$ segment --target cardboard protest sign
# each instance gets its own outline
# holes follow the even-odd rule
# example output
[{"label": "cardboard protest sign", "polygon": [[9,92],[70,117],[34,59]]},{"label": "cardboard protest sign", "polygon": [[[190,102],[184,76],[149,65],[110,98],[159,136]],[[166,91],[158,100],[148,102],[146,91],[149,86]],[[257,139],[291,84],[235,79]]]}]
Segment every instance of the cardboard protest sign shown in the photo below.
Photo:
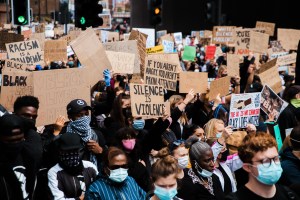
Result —
[{"label": "cardboard protest sign", "polygon": [[234,29],[237,27],[233,26],[214,26],[213,28],[213,32],[212,43],[215,44],[234,44],[234,33],[233,35]]},{"label": "cardboard protest sign", "polygon": [[227,53],[227,72],[228,76],[237,76],[235,75],[239,76],[240,74],[239,69],[240,59],[239,55],[233,54],[231,54]]},{"label": "cardboard protest sign", "polygon": [[135,117],[140,117],[144,116],[151,117],[159,117],[163,116],[163,110],[165,106],[164,101],[164,91],[163,87],[157,85],[135,84],[130,84],[130,88],[131,104],[132,115]]},{"label": "cardboard protest sign", "polygon": [[6,53],[1,53],[0,51],[0,60],[4,60],[7,59],[7,53],[5,52]]},{"label": "cardboard protest sign", "polygon": [[203,46],[208,45],[212,44],[211,43],[211,38],[200,38],[199,43],[200,44]]},{"label": "cardboard protest sign", "polygon": [[24,40],[26,40],[30,39],[32,32],[32,31],[30,28],[29,30],[25,30],[20,33],[24,36]]},{"label": "cardboard protest sign", "polygon": [[100,16],[103,20],[103,25],[102,25],[97,28],[106,29],[111,29],[112,26],[111,21],[111,14],[99,14],[99,18]]},{"label": "cardboard protest sign", "polygon": [[45,42],[44,55],[44,59],[46,62],[51,61],[67,61],[67,42],[63,40],[49,40]]},{"label": "cardboard protest sign", "polygon": [[99,80],[99,76],[101,76],[105,68],[106,69],[112,69],[111,65],[108,59],[105,51],[100,41],[97,37],[93,29],[89,28],[80,34],[80,36],[70,43],[71,46],[73,50],[76,54],[82,65],[86,66],[90,71],[90,83],[93,87]]},{"label": "cardboard protest sign", "polygon": [[172,35],[168,34],[164,35],[160,37],[160,42],[161,44],[162,40],[166,40],[169,41],[174,42],[174,37]]},{"label": "cardboard protest sign", "polygon": [[174,51],[174,42],[166,40],[162,40],[163,50],[164,48],[164,53],[173,53]]},{"label": "cardboard protest sign", "polygon": [[32,33],[30,37],[30,40],[38,40],[42,50],[44,50],[45,36],[45,34],[43,33]]},{"label": "cardboard protest sign", "polygon": [[8,111],[13,111],[13,105],[18,96],[33,95],[33,79],[32,74],[33,73],[20,70],[11,70],[7,68],[6,69],[2,71],[2,83],[0,97],[0,101],[1,105],[5,107]]},{"label": "cardboard protest sign", "polygon": [[151,48],[147,48],[147,50],[146,48],[147,54],[159,53],[163,53],[164,51],[164,46],[163,45],[159,45]]},{"label": "cardboard protest sign", "polygon": [[215,56],[216,48],[216,46],[207,46],[206,49],[205,53],[206,53],[205,55],[205,59],[207,60],[210,59],[208,60],[213,60]]},{"label": "cardboard protest sign", "polygon": [[182,71],[182,70],[179,59],[178,53],[163,53],[161,54],[150,54],[146,57],[148,57],[148,59],[161,60],[168,62],[171,62],[176,63],[177,67],[176,66],[177,72],[178,73]]},{"label": "cardboard protest sign", "polygon": [[249,55],[249,51],[250,37],[250,31],[252,30],[246,29],[242,29],[238,28],[236,29],[235,30],[234,38],[235,42],[235,53],[239,55]]},{"label": "cardboard protest sign", "polygon": [[26,41],[13,43],[7,43],[6,46],[7,51],[9,59],[24,63],[31,64],[35,64],[33,65],[39,64],[44,65],[44,60],[40,45],[38,41],[39,40],[30,40]]},{"label": "cardboard protest sign", "polygon": [[256,24],[256,28],[261,28],[265,29],[265,33],[269,35],[270,36],[274,36],[275,27],[275,23],[271,23],[267,22],[257,21]]},{"label": "cardboard protest sign", "polygon": [[175,32],[177,33],[173,33],[174,39],[176,44],[182,44],[183,41],[181,40],[183,39],[182,34],[181,32]]},{"label": "cardboard protest sign", "polygon": [[250,35],[251,40],[250,38],[249,50],[253,51],[254,52],[262,53],[266,53],[268,48],[269,39],[269,35],[268,34],[252,31],[251,30]]},{"label": "cardboard protest sign", "polygon": [[273,53],[276,52],[281,52],[285,51],[282,46],[280,41],[274,40],[276,41],[270,41],[271,48]]},{"label": "cardboard protest sign", "polygon": [[28,65],[27,64],[15,61],[6,59],[5,62],[3,70],[4,69],[9,71],[10,70],[21,70],[26,71]]},{"label": "cardboard protest sign", "polygon": [[208,78],[208,74],[205,72],[181,72],[179,75],[179,92],[182,93],[187,93],[191,90],[189,89],[193,89],[195,93],[206,93],[208,88],[208,84],[207,80]]},{"label": "cardboard protest sign", "polygon": [[246,128],[249,123],[254,125],[257,126],[259,125],[260,107],[260,102],[261,93],[245,93],[241,94],[232,94],[231,99],[230,107],[229,120],[228,125],[232,125],[232,129]]},{"label": "cardboard protest sign", "polygon": [[44,23],[40,23],[40,24],[35,26],[35,33],[44,33],[45,35],[44,31],[45,33],[45,24]]},{"label": "cardboard protest sign", "polygon": [[113,42],[120,41],[119,36],[119,32],[113,32],[109,31],[108,34],[107,38],[108,36],[108,42]]},{"label": "cardboard protest sign", "polygon": [[265,85],[261,93],[261,101],[260,106],[263,111],[268,115],[272,113],[274,115],[274,119],[276,122],[281,112],[287,107],[288,103],[283,100],[267,85]]},{"label": "cardboard protest sign", "polygon": [[7,43],[11,43],[15,42],[24,41],[24,36],[19,34],[11,33],[4,32],[0,31],[0,50],[4,50],[5,52],[6,48],[5,44]]},{"label": "cardboard protest sign", "polygon": [[259,69],[258,76],[260,77],[262,84],[267,85],[268,85],[277,93],[281,92],[283,88],[282,87],[281,78],[279,77],[278,70],[276,65],[277,59],[274,59],[261,66],[260,71]]},{"label": "cardboard protest sign", "polygon": [[291,50],[297,50],[299,39],[300,41],[300,30],[292,29],[286,29],[278,28],[277,31],[277,40],[280,41],[283,47],[286,51]]},{"label": "cardboard protest sign", "polygon": [[297,63],[296,62],[297,53],[294,53],[290,54],[283,56],[277,58],[277,62],[276,65],[279,66],[288,65],[293,63]]},{"label": "cardboard protest sign", "polygon": [[135,54],[133,53],[118,52],[110,51],[106,51],[106,53],[110,62],[112,66],[113,72],[116,73],[129,74],[133,74],[135,58]]},{"label": "cardboard protest sign", "polygon": [[270,55],[269,54],[270,60],[274,60],[273,59],[288,55],[290,53],[286,52],[276,52],[278,53],[274,53]]},{"label": "cardboard protest sign", "polygon": [[155,29],[145,28],[133,28],[133,30],[137,30],[142,33],[147,35],[146,46],[146,48],[150,48],[155,46]]},{"label": "cardboard protest sign", "polygon": [[[147,55],[146,52],[146,47],[147,35],[144,34],[136,30],[132,30],[130,36],[129,35],[129,40],[135,40],[137,41],[138,53],[140,61],[140,71],[141,77],[144,77],[145,63],[145,59]],[[133,72],[136,73],[136,71]]]},{"label": "cardboard protest sign", "polygon": [[[120,52],[131,53],[135,54],[134,69],[133,73],[140,73],[140,60],[139,56],[138,45],[136,40],[128,40],[128,41],[110,42],[103,44],[104,47],[106,51],[111,51]],[[101,32],[102,34],[102,31]]]},{"label": "cardboard protest sign", "polygon": [[192,46],[185,46],[184,48],[184,52],[182,58],[183,60],[188,61],[194,61],[194,60],[196,56],[196,47]]},{"label": "cardboard protest sign", "polygon": [[230,82],[231,77],[227,76],[213,81],[210,84],[210,90],[208,94],[209,100],[210,101],[216,98],[219,93],[221,97],[226,95],[229,94],[229,88],[231,83]]},{"label": "cardboard protest sign", "polygon": [[177,81],[177,64],[172,62],[168,62],[161,60],[157,60],[146,58],[146,65],[145,69],[144,78],[145,84],[152,85],[159,85],[166,89],[174,91],[176,91]]}]

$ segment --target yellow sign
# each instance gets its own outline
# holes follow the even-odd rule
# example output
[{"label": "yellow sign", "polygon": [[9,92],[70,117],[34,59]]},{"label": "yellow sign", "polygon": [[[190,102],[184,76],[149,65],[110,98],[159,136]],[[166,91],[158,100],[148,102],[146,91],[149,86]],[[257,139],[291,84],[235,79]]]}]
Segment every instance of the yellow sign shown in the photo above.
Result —
[{"label": "yellow sign", "polygon": [[165,52],[163,50],[163,45],[159,45],[151,48],[147,48],[146,50],[147,54],[161,53]]}]

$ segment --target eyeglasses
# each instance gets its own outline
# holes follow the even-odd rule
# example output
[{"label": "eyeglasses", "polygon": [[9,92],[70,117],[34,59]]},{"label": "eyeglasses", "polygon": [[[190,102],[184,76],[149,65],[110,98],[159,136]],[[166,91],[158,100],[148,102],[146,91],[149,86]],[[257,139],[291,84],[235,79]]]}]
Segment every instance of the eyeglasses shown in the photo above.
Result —
[{"label": "eyeglasses", "polygon": [[114,165],[107,167],[111,170],[113,170],[121,168],[128,169],[128,167],[129,169],[128,164],[123,164],[125,165]]},{"label": "eyeglasses", "polygon": [[254,162],[258,162],[262,164],[263,166],[267,168],[271,166],[272,162],[272,160],[275,164],[280,165],[280,156],[279,155],[272,158],[266,158],[261,160],[255,161],[251,161]]}]

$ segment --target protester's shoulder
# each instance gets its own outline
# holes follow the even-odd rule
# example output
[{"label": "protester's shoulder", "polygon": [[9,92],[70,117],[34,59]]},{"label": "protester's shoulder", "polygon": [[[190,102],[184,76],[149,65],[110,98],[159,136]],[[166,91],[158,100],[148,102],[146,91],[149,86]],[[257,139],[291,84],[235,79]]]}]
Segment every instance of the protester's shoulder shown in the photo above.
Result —
[{"label": "protester's shoulder", "polygon": [[95,170],[96,171],[97,171],[97,167],[91,162],[90,161],[82,160],[84,168],[91,168]]},{"label": "protester's shoulder", "polygon": [[278,184],[276,184],[276,195],[278,196],[282,196],[287,197],[284,199],[296,200],[300,200],[300,197],[292,190],[286,186]]},{"label": "protester's shoulder", "polygon": [[60,168],[62,167],[58,164],[55,165],[49,169],[48,174],[48,176],[51,175],[58,173],[58,172],[63,170],[63,168]]}]

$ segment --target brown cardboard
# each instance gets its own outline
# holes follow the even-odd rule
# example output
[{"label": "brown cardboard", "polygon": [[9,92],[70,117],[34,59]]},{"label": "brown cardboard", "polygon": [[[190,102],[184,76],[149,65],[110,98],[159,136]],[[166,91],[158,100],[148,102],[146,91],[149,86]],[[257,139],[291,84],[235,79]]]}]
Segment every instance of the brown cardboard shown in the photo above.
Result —
[{"label": "brown cardboard", "polygon": [[277,40],[281,42],[282,45],[285,50],[286,51],[293,50],[297,50],[299,39],[300,41],[300,30],[292,29],[286,29],[278,28],[277,31]]},{"label": "brown cardboard", "polygon": [[146,56],[146,66],[144,76],[145,74],[144,80],[145,84],[150,85],[159,85],[166,89],[174,91],[176,91],[177,79],[177,64],[173,62],[167,62],[163,60],[160,60],[150,59]]},{"label": "brown cardboard", "polygon": [[227,52],[227,72],[228,76],[240,76],[239,69],[240,60],[240,56],[235,54],[228,54]]},{"label": "brown cardboard", "polygon": [[269,35],[270,36],[274,36],[275,27],[275,23],[271,23],[267,22],[257,21],[256,24],[256,28],[261,28],[265,29],[265,33]]},{"label": "brown cardboard", "polygon": [[215,44],[234,44],[234,29],[237,27],[233,26],[214,26],[213,28],[213,32],[212,43]]},{"label": "brown cardboard", "polygon": [[252,31],[250,33],[250,39],[249,50],[254,51],[252,52],[262,53],[266,53],[268,49],[269,37],[269,35],[268,34]]},{"label": "brown cardboard", "polygon": [[24,41],[24,36],[19,34],[3,32],[4,31],[0,31],[0,50],[2,50],[6,51],[6,47],[5,44],[7,43],[11,43],[15,42]]},{"label": "brown cardboard", "polygon": [[135,58],[135,54],[133,53],[118,52],[110,51],[106,51],[106,53],[110,62],[112,66],[112,69],[114,73],[129,74],[133,74]]},{"label": "brown cardboard", "polygon": [[90,81],[90,85],[93,86],[99,81],[102,76],[104,70],[107,69],[112,69],[111,65],[108,59],[105,51],[102,44],[96,35],[93,29],[90,28],[80,34],[80,36],[70,43],[71,46],[81,63],[83,65],[91,71],[89,81]]},{"label": "brown cardboard", "polygon": [[212,81],[210,85],[210,90],[208,94],[209,100],[209,101],[213,100],[218,96],[216,95],[220,94],[220,97],[225,96],[229,94],[230,81],[231,77],[229,76],[228,76]]},{"label": "brown cardboard", "polygon": [[160,54],[152,54],[147,56],[149,60],[150,59],[154,59],[163,60],[167,62],[173,62],[177,64],[177,71],[178,73],[182,71],[182,70],[179,59],[178,53],[164,53]]},{"label": "brown cardboard", "polygon": [[130,88],[131,104],[132,115],[135,117],[141,117],[145,116],[150,117],[162,117],[163,115],[163,109],[165,105],[164,102],[164,89],[160,86],[156,85],[136,84],[130,84]]},{"label": "brown cardboard", "polygon": [[205,72],[183,72],[179,73],[179,92],[182,93],[187,93],[191,90],[189,89],[193,89],[195,93],[206,93],[208,88],[208,84],[207,80],[208,78],[208,74]]},{"label": "brown cardboard", "polygon": [[44,50],[45,38],[45,34],[43,33],[32,33],[30,37],[30,40],[38,40],[41,47],[42,52]]},{"label": "brown cardboard", "polygon": [[63,40],[49,40],[45,42],[44,54],[44,58],[45,62],[58,61],[67,61],[67,42]]},{"label": "brown cardboard", "polygon": [[297,53],[294,53],[290,54],[283,56],[277,58],[277,62],[276,65],[279,66],[287,65],[291,64],[296,63],[296,61]]}]

